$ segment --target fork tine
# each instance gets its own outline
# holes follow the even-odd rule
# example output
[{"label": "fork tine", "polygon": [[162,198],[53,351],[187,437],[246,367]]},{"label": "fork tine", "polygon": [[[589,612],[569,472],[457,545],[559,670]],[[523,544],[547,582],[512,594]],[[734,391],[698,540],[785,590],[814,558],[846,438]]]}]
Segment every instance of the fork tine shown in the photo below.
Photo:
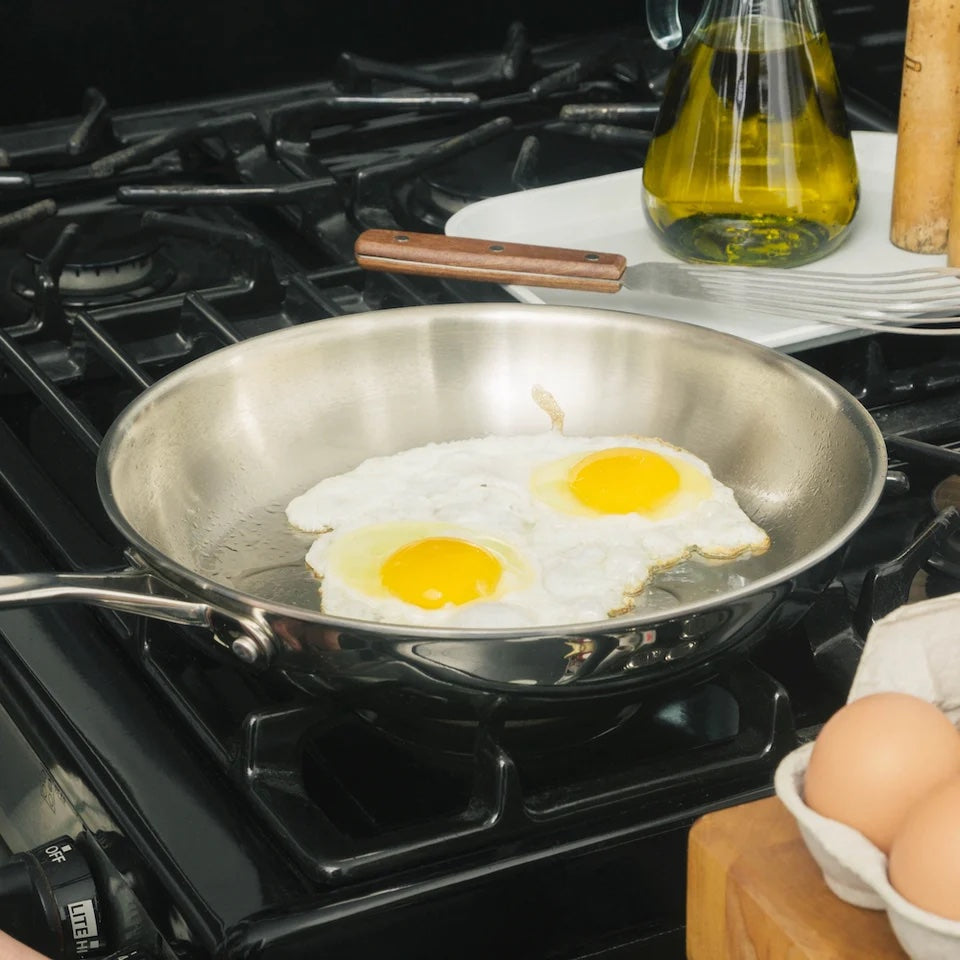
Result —
[{"label": "fork tine", "polygon": [[[937,310],[930,304],[887,304],[880,308],[872,308],[867,304],[852,301],[840,302],[836,300],[810,296],[794,297],[786,304],[772,298],[769,290],[759,295],[752,295],[729,288],[709,291],[715,300],[757,310],[780,313],[787,309],[803,316],[816,317],[840,317],[887,323],[891,325],[924,323],[939,324],[956,322],[957,316],[928,316]],[[942,309],[956,311],[960,306],[956,298],[942,304]]]},{"label": "fork tine", "polygon": [[773,268],[722,266],[703,264],[685,264],[679,266],[683,271],[697,275],[699,279],[733,279],[739,277],[755,280],[762,277],[765,282],[797,282],[803,284],[827,283],[863,285],[874,286],[880,284],[928,283],[932,277],[960,277],[960,268],[950,267],[929,267],[879,273],[851,273],[792,270],[787,271]]},{"label": "fork tine", "polygon": [[752,275],[746,274],[728,277],[718,274],[697,277],[704,283],[718,283],[732,286],[761,284],[765,286],[784,287],[795,287],[844,290],[852,288],[864,288],[871,290],[879,288],[892,289],[916,290],[939,289],[956,291],[960,289],[960,282],[956,279],[932,274],[892,280],[879,276],[865,282],[857,282],[850,278],[833,276],[828,278],[795,276],[789,277],[772,277],[768,275]]},{"label": "fork tine", "polygon": [[[815,294],[805,292],[799,295],[794,291],[793,297],[804,305],[840,314],[853,310],[885,317],[915,317],[926,313],[934,314],[940,311],[955,311],[960,309],[960,291],[952,297],[923,300],[893,300],[888,296],[843,296],[827,292],[827,296],[820,296],[821,290]],[[706,289],[709,294],[730,303],[779,303],[773,294],[786,292],[755,288],[744,290],[733,288],[713,288],[707,284]]]},{"label": "fork tine", "polygon": [[826,304],[848,303],[854,305],[875,304],[883,308],[900,311],[922,311],[928,309],[960,309],[960,286],[941,297],[941,287],[932,288],[928,291],[905,291],[901,293],[859,294],[822,287],[795,287],[777,286],[773,288],[763,284],[713,284],[708,281],[701,283],[704,289],[717,295],[748,297],[752,295],[769,299],[778,295],[794,294],[802,296],[805,302],[822,302]]},{"label": "fork tine", "polygon": [[[786,308],[776,311],[777,316],[802,320],[814,320],[828,324],[855,328],[873,332],[919,336],[960,336],[960,326],[945,328],[941,327],[935,328],[907,326],[888,322],[874,322],[838,316],[819,316],[808,311]],[[766,308],[746,307],[746,312],[765,317],[771,316],[769,303]],[[960,325],[960,316],[956,316],[948,319]],[[926,320],[915,320],[914,323],[927,322]]]},{"label": "fork tine", "polygon": [[861,297],[865,295],[856,288],[864,286],[873,291],[880,289],[884,297],[900,291],[905,295],[945,292],[960,296],[960,282],[937,283],[933,275],[920,280],[888,282],[878,279],[867,285],[838,280],[835,275],[830,281],[813,278],[795,277],[785,278],[751,275],[740,275],[727,277],[717,274],[696,273],[697,280],[706,286],[720,286],[731,288],[793,290],[815,290],[823,292],[849,293],[853,287],[854,295]]},{"label": "fork tine", "polygon": [[644,264],[649,268],[644,279],[654,291],[736,305],[749,312],[854,327],[871,331],[931,336],[960,336],[960,267],[925,267],[879,274],[851,274],[698,264]]},{"label": "fork tine", "polygon": [[928,280],[924,286],[915,284],[904,286],[878,284],[868,287],[845,284],[780,280],[765,280],[759,277],[727,280],[715,277],[698,276],[695,282],[699,283],[702,290],[718,295],[755,296],[776,299],[784,297],[800,297],[804,299],[828,298],[831,303],[857,305],[871,304],[887,310],[912,311],[930,308],[960,309],[960,284],[943,284]]}]

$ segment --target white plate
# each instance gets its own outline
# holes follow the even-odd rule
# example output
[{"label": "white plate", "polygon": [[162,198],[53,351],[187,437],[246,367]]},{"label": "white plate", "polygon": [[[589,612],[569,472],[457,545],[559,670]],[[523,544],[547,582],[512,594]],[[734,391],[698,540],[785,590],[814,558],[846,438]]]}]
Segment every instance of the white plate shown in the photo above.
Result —
[{"label": "white plate", "polygon": [[[644,261],[671,262],[675,260],[661,249],[646,223],[642,208],[642,169],[638,169],[490,198],[462,208],[447,221],[446,233],[450,235],[586,248],[623,254],[629,263]],[[688,321],[732,334],[788,352],[818,344],[862,335],[862,331],[830,324],[739,312],[727,306],[626,289],[611,295],[511,285],[504,288],[522,302],[541,304],[567,304],[606,308]],[[860,174],[861,202],[845,243],[835,252],[804,269],[858,273],[879,272],[945,264],[944,257],[908,253],[888,242],[896,141],[895,133],[857,131],[852,135]]]}]

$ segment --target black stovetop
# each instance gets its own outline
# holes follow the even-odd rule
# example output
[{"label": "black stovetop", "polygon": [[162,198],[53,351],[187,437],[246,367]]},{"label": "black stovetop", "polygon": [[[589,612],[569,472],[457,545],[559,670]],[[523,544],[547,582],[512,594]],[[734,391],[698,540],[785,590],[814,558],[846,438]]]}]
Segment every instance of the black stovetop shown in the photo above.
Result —
[{"label": "black stovetop", "polygon": [[[852,543],[840,576],[794,626],[687,687],[660,691],[622,709],[537,724],[504,723],[495,714],[461,728],[311,699],[216,656],[192,630],[71,606],[0,611],[0,839],[17,852],[70,836],[85,849],[100,883],[104,950],[130,946],[165,956],[481,957],[682,956],[686,830],[705,811],[769,793],[775,763],[842,703],[869,622],[909,596],[953,590],[948,516],[934,522],[933,489],[956,465],[900,444],[885,501]],[[212,96],[146,108],[145,78],[130,91],[89,90],[71,117],[0,130],[0,572],[122,565],[124,545],[99,506],[92,474],[99,440],[123,405],[166,372],[238,339],[320,318],[400,305],[507,299],[499,286],[365,274],[352,262],[353,239],[368,226],[439,230],[453,210],[483,196],[640,166],[669,58],[655,49],[636,24],[564,36],[504,20],[501,47],[404,64],[353,54],[335,58],[318,81],[292,58],[289,86],[230,84],[222,67],[198,68],[195,92]],[[875,335],[808,351],[801,356],[861,397],[887,432],[940,444],[959,441],[960,347]],[[833,4],[825,11],[855,128],[893,129],[904,11]]]}]

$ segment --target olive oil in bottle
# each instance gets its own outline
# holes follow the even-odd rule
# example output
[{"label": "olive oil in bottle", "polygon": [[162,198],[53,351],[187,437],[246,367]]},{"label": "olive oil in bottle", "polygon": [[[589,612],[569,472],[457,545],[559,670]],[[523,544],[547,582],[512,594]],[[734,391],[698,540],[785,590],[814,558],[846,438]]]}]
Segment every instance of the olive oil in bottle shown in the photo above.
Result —
[{"label": "olive oil in bottle", "polygon": [[683,47],[671,72],[643,172],[645,216],[668,252],[686,260],[768,266],[792,266],[816,260],[838,247],[854,216],[858,202],[858,180],[855,157],[830,48],[812,0],[708,0],[703,14]]}]

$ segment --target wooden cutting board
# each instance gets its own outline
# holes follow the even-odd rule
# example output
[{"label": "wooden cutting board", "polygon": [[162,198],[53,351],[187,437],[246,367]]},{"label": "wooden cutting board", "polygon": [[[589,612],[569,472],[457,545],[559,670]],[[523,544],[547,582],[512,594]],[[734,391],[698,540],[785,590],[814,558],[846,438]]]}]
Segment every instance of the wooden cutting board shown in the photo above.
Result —
[{"label": "wooden cutting board", "polygon": [[693,825],[689,839],[687,906],[687,960],[908,960],[895,939],[884,912],[853,907],[836,897],[824,883],[821,872],[806,849],[793,818],[775,796],[706,815]]}]

